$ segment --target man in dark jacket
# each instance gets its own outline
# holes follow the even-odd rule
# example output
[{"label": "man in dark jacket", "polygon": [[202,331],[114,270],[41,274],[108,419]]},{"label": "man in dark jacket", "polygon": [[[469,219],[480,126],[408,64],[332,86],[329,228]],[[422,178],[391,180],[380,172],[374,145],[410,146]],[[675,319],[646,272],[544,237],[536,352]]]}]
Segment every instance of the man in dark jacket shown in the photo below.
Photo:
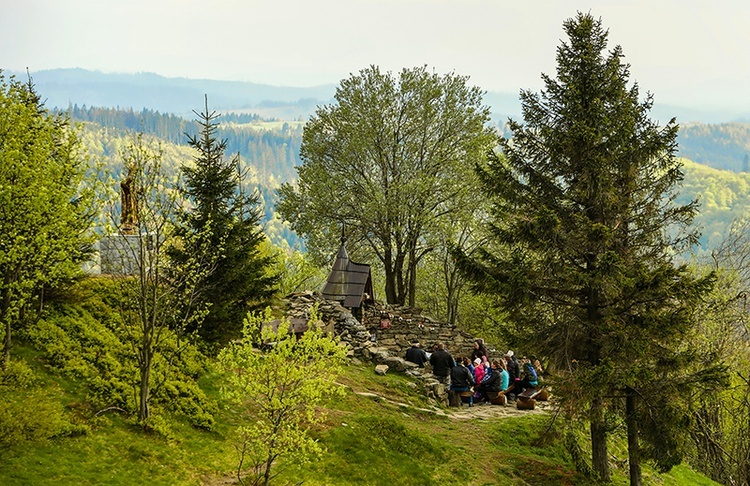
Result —
[{"label": "man in dark jacket", "polygon": [[[456,365],[452,368],[450,373],[451,383],[450,388],[454,393],[458,395],[459,403],[460,405],[460,392],[469,392],[471,388],[475,383],[474,375],[473,374],[466,365],[469,363],[469,359],[460,357],[456,359]],[[473,406],[473,395],[469,395],[469,406]]]},{"label": "man in dark jacket", "polygon": [[428,360],[426,352],[421,348],[418,340],[412,341],[412,345],[406,352],[405,360],[417,364],[421,369]]},{"label": "man in dark jacket", "polygon": [[[505,354],[506,368],[509,375],[509,381],[510,385],[517,385],[517,383],[520,379],[520,372],[521,372],[519,364],[513,351],[510,350]],[[514,386],[514,391],[509,394],[509,398],[513,399],[517,393],[517,386]]]},{"label": "man in dark jacket", "polygon": [[501,391],[501,380],[500,365],[497,360],[493,360],[491,363],[492,372],[489,377],[476,387],[483,400],[489,403],[490,399],[487,392],[497,393]]},{"label": "man in dark jacket", "polygon": [[439,382],[450,386],[450,373],[455,363],[453,358],[448,351],[446,351],[443,343],[438,343],[436,351],[431,354],[429,361],[432,367],[433,374]]}]

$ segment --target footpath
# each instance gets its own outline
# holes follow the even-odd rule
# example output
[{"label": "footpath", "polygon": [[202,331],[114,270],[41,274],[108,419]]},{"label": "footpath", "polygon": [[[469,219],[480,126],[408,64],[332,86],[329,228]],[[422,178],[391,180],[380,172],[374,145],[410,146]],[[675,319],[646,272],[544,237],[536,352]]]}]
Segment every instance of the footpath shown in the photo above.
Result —
[{"label": "footpath", "polygon": [[553,407],[549,402],[537,402],[536,406],[534,410],[521,410],[517,409],[515,403],[509,402],[507,406],[487,404],[486,403],[476,404],[471,407],[466,404],[459,407],[442,407],[436,406],[424,407],[420,407],[407,403],[392,400],[384,396],[375,393],[352,390],[357,395],[381,403],[386,404],[398,409],[404,409],[446,417],[456,420],[483,420],[501,417],[502,418],[532,414],[544,414],[550,412]]}]

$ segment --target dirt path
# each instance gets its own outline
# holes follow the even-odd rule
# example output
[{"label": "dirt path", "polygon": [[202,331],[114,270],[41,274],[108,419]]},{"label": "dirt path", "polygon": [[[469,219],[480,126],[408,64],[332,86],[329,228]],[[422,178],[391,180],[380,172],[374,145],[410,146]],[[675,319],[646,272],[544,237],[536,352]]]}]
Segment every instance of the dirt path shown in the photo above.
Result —
[{"label": "dirt path", "polygon": [[488,404],[484,403],[475,405],[470,408],[466,403],[460,407],[450,407],[446,408],[435,406],[427,408],[417,407],[410,404],[391,400],[381,395],[369,392],[364,392],[352,391],[357,395],[401,408],[448,417],[455,420],[469,420],[474,419],[481,420],[502,417],[520,416],[530,414],[540,414],[547,413],[552,410],[552,405],[548,402],[537,402],[535,410],[518,410],[513,402],[505,406]]}]

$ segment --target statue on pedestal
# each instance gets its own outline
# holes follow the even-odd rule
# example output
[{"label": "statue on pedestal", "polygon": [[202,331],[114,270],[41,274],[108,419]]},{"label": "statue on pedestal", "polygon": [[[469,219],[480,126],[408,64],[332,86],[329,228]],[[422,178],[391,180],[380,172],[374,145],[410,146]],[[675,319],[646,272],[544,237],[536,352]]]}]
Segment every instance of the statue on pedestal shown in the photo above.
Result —
[{"label": "statue on pedestal", "polygon": [[136,229],[138,221],[137,214],[137,210],[136,191],[134,173],[133,167],[128,167],[127,177],[120,183],[121,193],[121,220],[120,233],[126,235],[132,235],[136,234]]}]

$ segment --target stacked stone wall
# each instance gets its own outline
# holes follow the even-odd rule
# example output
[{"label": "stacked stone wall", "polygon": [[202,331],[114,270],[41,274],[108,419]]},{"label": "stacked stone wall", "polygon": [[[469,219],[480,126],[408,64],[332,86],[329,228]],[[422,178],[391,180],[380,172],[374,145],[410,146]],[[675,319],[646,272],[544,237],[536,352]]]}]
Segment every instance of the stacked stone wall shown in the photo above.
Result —
[{"label": "stacked stone wall", "polygon": [[378,346],[387,348],[398,356],[404,356],[414,339],[419,341],[422,348],[429,352],[437,343],[442,342],[450,353],[455,356],[467,356],[473,352],[475,337],[451,324],[434,320],[428,316],[422,315],[419,310],[407,307],[386,305],[378,305],[365,308],[363,323],[370,332],[375,334]]},{"label": "stacked stone wall", "polygon": [[376,364],[375,371],[382,374],[389,370],[405,373],[415,378],[425,395],[447,404],[448,392],[444,385],[436,380],[432,374],[429,364],[424,368],[419,368],[416,364],[406,361],[404,357],[413,340],[419,340],[421,345],[425,350],[430,351],[433,345],[442,342],[453,357],[470,355],[474,348],[474,337],[452,325],[434,320],[421,314],[421,310],[406,307],[377,304],[365,307],[362,312],[361,322],[347,309],[338,303],[322,299],[318,293],[307,292],[291,294],[286,299],[286,315],[293,320],[305,320],[309,318],[310,309],[317,303],[319,315],[326,329],[340,338],[342,343],[348,347],[348,355],[353,359],[359,359]]},{"label": "stacked stone wall", "polygon": [[[387,352],[390,356],[403,357],[414,339],[418,340],[422,348],[429,352],[435,344],[442,342],[450,353],[455,356],[469,356],[474,348],[475,337],[451,324],[435,320],[428,316],[422,315],[421,309],[377,303],[364,308],[361,322],[354,317],[351,312],[338,303],[322,299],[318,293],[306,292],[293,294],[287,297],[287,315],[291,318],[307,318],[311,307],[317,302],[321,319],[341,340],[349,345],[354,356],[368,359],[372,353],[365,351],[374,348]],[[492,355],[487,358],[499,357]]]}]

